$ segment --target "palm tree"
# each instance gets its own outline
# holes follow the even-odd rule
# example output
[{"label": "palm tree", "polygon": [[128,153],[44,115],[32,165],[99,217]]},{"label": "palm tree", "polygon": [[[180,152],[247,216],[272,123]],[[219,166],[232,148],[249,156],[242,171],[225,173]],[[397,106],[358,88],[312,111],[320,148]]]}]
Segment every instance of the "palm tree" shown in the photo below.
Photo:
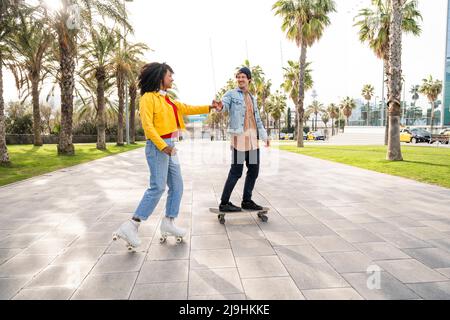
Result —
[{"label": "palm tree", "polygon": [[349,98],[351,97],[347,97],[343,99],[340,105],[340,109],[342,110],[343,114],[346,118],[346,125],[350,124],[349,123],[349,118],[351,117],[352,113],[352,111],[356,108],[356,104],[354,100],[355,99]]},{"label": "palm tree", "polygon": [[95,80],[95,89],[94,94],[96,98],[96,104],[97,149],[102,150],[106,150],[106,130],[105,97],[105,83],[111,78],[111,74],[113,71],[113,55],[118,45],[118,38],[115,34],[110,32],[105,26],[100,26],[99,30],[93,29],[91,31],[91,40],[81,46],[81,50],[80,55],[82,63],[82,68],[83,72],[81,76],[84,78],[91,77]]},{"label": "palm tree", "polygon": [[258,106],[264,111],[266,123],[266,127],[268,131],[269,137],[270,135],[270,126],[269,128],[270,120],[270,111],[267,107],[267,103],[266,102],[268,98],[271,94],[271,88],[272,84],[270,80],[266,81],[264,77],[261,77],[261,79],[259,83],[258,83],[256,87],[257,97]]},{"label": "palm tree", "polygon": [[[300,66],[299,62],[288,61],[288,67],[284,67],[284,82],[282,85],[283,90],[287,93],[295,105],[296,115],[297,119],[299,119],[299,113],[300,107],[299,102],[300,72]],[[305,92],[312,89],[314,84],[312,77],[312,71],[310,67],[311,63],[306,63],[305,76],[304,88]],[[298,120],[295,125],[296,129],[296,133],[298,133]],[[301,131],[301,139],[303,139],[303,134]]]},{"label": "palm tree", "polygon": [[324,112],[325,112],[325,110],[323,104],[317,101],[313,101],[313,102],[307,109],[305,114],[307,118],[313,114],[315,115],[315,122],[313,122],[313,131],[317,131],[318,127],[318,114]]},{"label": "palm tree", "polygon": [[15,65],[17,69],[25,71],[24,83],[19,83],[19,85],[27,85],[27,88],[30,88],[29,83],[31,83],[31,91],[33,110],[33,122],[34,146],[42,146],[43,142],[41,134],[41,126],[40,103],[39,99],[40,95],[40,90],[39,86],[45,76],[43,73],[44,65],[44,58],[52,41],[52,37],[45,28],[45,20],[22,10],[18,12],[19,16],[18,22],[15,30],[8,43],[14,54],[17,57]]},{"label": "palm tree", "polygon": [[[50,30],[54,35],[58,42],[59,50],[59,81],[61,92],[61,125],[58,149],[58,154],[63,155],[75,155],[75,149],[72,142],[73,110],[73,101],[75,85],[75,75],[76,59],[78,54],[77,41],[86,29],[88,32],[94,27],[97,16],[107,17],[125,26],[130,30],[132,29],[127,20],[127,14],[124,8],[121,0],[61,0],[61,5],[59,10],[45,10]],[[46,9],[45,1],[40,0],[41,6]]]},{"label": "palm tree", "polygon": [[117,144],[119,146],[124,146],[124,117],[125,95],[125,85],[129,76],[134,66],[139,64],[142,59],[143,51],[149,50],[148,46],[142,43],[138,43],[132,44],[128,43],[123,47],[119,47],[116,52],[114,60],[116,81],[118,93],[118,121]]},{"label": "palm tree", "polygon": [[297,143],[298,147],[304,147],[303,136],[304,101],[305,93],[305,81],[307,49],[322,37],[325,29],[330,23],[329,14],[336,11],[334,0],[278,0],[271,9],[275,10],[275,15],[281,16],[283,20],[282,29],[287,34],[287,38],[296,42],[298,48],[301,48],[299,63],[300,68],[299,77],[298,101],[296,105],[298,106],[298,116]]},{"label": "palm tree", "polygon": [[[361,42],[368,44],[378,58],[383,60],[384,72],[388,83],[390,76],[390,68],[389,64],[390,48],[389,40],[390,36],[390,30],[392,17],[391,8],[389,4],[391,0],[372,0],[372,8],[361,9],[357,16],[355,26],[359,26],[359,38]],[[421,29],[418,21],[423,19],[417,8],[418,4],[417,0],[407,0],[402,3],[401,9],[403,14],[403,18],[401,28],[404,33],[410,33],[416,36],[420,35]],[[387,120],[385,139],[387,143],[389,121]],[[390,89],[387,85],[387,96],[390,97]]]},{"label": "palm tree", "polygon": [[330,116],[328,112],[325,109],[325,112],[321,114],[321,119],[325,126],[325,134],[327,140],[328,138],[328,129],[327,125],[330,120]]},{"label": "palm tree", "polygon": [[331,119],[332,123],[332,133],[333,137],[335,134],[335,130],[334,126],[335,122],[334,120],[339,118],[339,112],[340,114],[339,107],[335,105],[337,104],[331,103],[326,110],[328,114]]},{"label": "palm tree", "polygon": [[430,132],[433,133],[434,125],[435,104],[438,97],[441,93],[443,88],[442,81],[438,80],[434,80],[432,76],[430,75],[428,79],[423,79],[423,82],[419,89],[420,93],[426,96],[431,105],[431,123]]},{"label": "palm tree", "polygon": [[367,126],[369,126],[369,118],[370,106],[370,102],[372,98],[374,95],[374,88],[372,85],[368,84],[364,86],[362,90],[362,95],[367,102]]},{"label": "palm tree", "polygon": [[12,57],[11,50],[7,43],[10,37],[13,33],[15,29],[17,14],[22,1],[16,0],[4,0],[0,2],[0,166],[6,166],[10,165],[10,160],[6,143],[6,131],[4,111],[3,86],[3,66],[7,60]]},{"label": "palm tree", "polygon": [[275,123],[275,127],[278,122],[278,135],[280,140],[281,126],[281,117],[284,113],[287,106],[287,97],[278,90],[274,94],[269,97],[269,101],[267,103],[267,108],[270,115],[273,119]]},{"label": "palm tree", "polygon": [[402,161],[403,159],[401,150],[400,135],[401,105],[402,79],[402,22],[403,18],[402,5],[405,0],[391,0],[391,6],[392,18],[390,26],[390,40],[389,44],[390,50],[389,64],[390,66],[389,89],[390,94],[388,97],[389,119],[389,128],[388,143],[387,160],[392,161]]}]

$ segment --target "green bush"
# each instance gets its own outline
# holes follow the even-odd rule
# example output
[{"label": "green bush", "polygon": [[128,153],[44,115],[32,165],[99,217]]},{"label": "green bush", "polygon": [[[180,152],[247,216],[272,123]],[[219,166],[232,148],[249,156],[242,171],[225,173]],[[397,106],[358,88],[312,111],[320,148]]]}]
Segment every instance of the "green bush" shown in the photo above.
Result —
[{"label": "green bush", "polygon": [[9,118],[9,116],[6,120],[6,132],[9,134],[33,134],[33,122],[32,115],[30,114],[23,114],[25,115],[18,116],[14,118]]}]

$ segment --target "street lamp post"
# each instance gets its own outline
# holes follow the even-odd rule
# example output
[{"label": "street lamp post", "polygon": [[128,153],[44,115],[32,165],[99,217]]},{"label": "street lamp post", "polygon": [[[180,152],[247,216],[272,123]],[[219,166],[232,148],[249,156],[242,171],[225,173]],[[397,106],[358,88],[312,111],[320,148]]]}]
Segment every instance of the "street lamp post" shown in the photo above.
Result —
[{"label": "street lamp post", "polygon": [[[130,132],[129,115],[128,86],[128,76],[125,76],[125,107],[126,135],[126,139],[128,146],[130,143]],[[126,26],[124,21],[124,38],[123,43],[124,47],[124,53],[126,49]],[[133,0],[124,0],[123,4],[124,8],[124,12],[126,12],[126,2],[133,2]]]}]

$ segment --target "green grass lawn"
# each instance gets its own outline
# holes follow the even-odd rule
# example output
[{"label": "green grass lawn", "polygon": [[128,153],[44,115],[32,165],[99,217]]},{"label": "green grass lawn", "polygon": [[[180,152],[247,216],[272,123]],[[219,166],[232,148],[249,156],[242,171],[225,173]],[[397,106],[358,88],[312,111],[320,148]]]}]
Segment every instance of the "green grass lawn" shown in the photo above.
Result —
[{"label": "green grass lawn", "polygon": [[386,160],[387,147],[383,146],[313,146],[307,145],[304,149],[300,149],[292,145],[280,145],[279,149],[304,155],[332,161],[387,174],[408,178],[423,182],[450,188],[450,148],[420,147],[402,146],[402,152],[404,161],[398,162],[391,162]]},{"label": "green grass lawn", "polygon": [[16,145],[8,146],[9,155],[12,163],[11,167],[0,167],[0,186],[6,185],[15,182],[54,171],[60,169],[88,162],[94,160],[144,147],[145,143],[140,141],[138,144],[121,147],[116,146],[116,144],[107,144],[107,151],[103,151],[97,150],[95,144],[75,144],[75,156],[57,156],[57,145],[45,145],[42,147],[35,147],[31,145]]}]

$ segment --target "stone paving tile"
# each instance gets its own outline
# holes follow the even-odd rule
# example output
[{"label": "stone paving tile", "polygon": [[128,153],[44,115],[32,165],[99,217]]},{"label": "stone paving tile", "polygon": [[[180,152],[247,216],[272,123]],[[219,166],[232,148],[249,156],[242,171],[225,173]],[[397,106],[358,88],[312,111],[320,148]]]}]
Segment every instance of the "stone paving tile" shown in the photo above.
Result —
[{"label": "stone paving tile", "polygon": [[224,235],[217,235],[197,236],[193,236],[191,239],[191,250],[197,250],[220,249],[229,249],[231,248],[229,240],[226,234],[222,234]]},{"label": "stone paving tile", "polygon": [[212,295],[206,296],[208,295],[196,296],[189,296],[188,299],[191,300],[199,300],[197,301],[204,300],[229,300],[233,301],[240,300],[246,300],[246,295],[244,294],[230,294],[228,295],[226,294],[222,295]]},{"label": "stone paving tile", "polygon": [[94,262],[98,261],[107,248],[102,246],[98,247],[94,246],[95,247],[70,247],[67,249],[59,256],[52,262],[52,265],[57,265],[78,263],[87,262]]},{"label": "stone paving tile", "polygon": [[137,284],[134,288],[130,296],[130,300],[187,300],[188,282],[176,282],[174,283],[163,283],[141,284]]},{"label": "stone paving tile", "polygon": [[400,249],[426,248],[433,246],[428,242],[426,242],[422,240],[420,240],[406,233],[402,232],[399,232],[395,234],[391,234],[381,235],[382,238],[395,246]]},{"label": "stone paving tile", "polygon": [[437,268],[439,269],[434,269],[438,272],[450,279],[450,268]]},{"label": "stone paving tile", "polygon": [[355,251],[355,247],[354,247],[349,243],[340,237],[338,236],[324,236],[320,237],[305,237],[317,251],[321,253],[330,252],[342,252]]},{"label": "stone paving tile", "polygon": [[284,265],[303,263],[324,263],[326,262],[324,258],[310,245],[302,245],[298,246],[288,246],[276,247],[275,250],[277,254],[280,258]]},{"label": "stone paving tile", "polygon": [[185,243],[178,245],[173,245],[167,244],[163,245],[156,243],[151,245],[146,260],[184,260],[189,259],[190,246]]},{"label": "stone paving tile", "polygon": [[44,235],[39,233],[38,233],[36,234],[16,234],[10,235],[6,237],[0,241],[0,249],[24,249],[31,245],[34,242]]},{"label": "stone paving tile", "polygon": [[235,257],[264,256],[275,255],[275,252],[272,247],[270,243],[266,240],[232,240],[231,243],[232,250]]},{"label": "stone paving tile", "polygon": [[94,265],[93,263],[78,263],[74,264],[57,266],[50,266],[45,269],[28,284],[26,288],[45,287],[66,287],[74,290],[79,287],[83,280],[88,274],[90,272]]},{"label": "stone paving tile", "polygon": [[256,225],[227,225],[226,228],[230,240],[239,240],[260,239],[265,239],[264,234],[262,230]]},{"label": "stone paving tile", "polygon": [[301,236],[298,232],[292,231],[290,232],[264,232],[266,238],[270,243],[273,246],[291,246],[308,244],[308,243],[305,238]]},{"label": "stone paving tile", "polygon": [[189,296],[211,295],[240,294],[244,293],[238,271],[236,268],[228,268],[224,269],[211,269],[191,270],[189,273],[189,283],[188,292]]},{"label": "stone paving tile", "polygon": [[402,228],[404,231],[419,239],[426,241],[428,240],[432,240],[448,238],[448,237],[449,236],[442,232],[440,232],[433,228],[429,227],[414,227],[410,228]]},{"label": "stone paving tile", "polygon": [[368,268],[377,264],[367,256],[360,252],[356,251],[354,252],[344,252],[328,253],[324,253],[323,256],[327,261],[337,272],[341,273],[350,273],[367,272]]},{"label": "stone paving tile", "polygon": [[351,230],[338,230],[336,231],[340,237],[341,237],[345,240],[351,243],[362,243],[377,242],[381,242],[385,241],[383,239],[367,230],[363,229],[355,229]]},{"label": "stone paving tile", "polygon": [[131,293],[135,283],[138,273],[134,272],[135,273],[123,273],[101,274],[90,274],[70,299],[77,300],[104,300],[129,299]]},{"label": "stone paving tile", "polygon": [[15,296],[14,296],[13,300],[69,300],[75,290],[74,288],[58,287],[44,287],[40,288],[23,289]]},{"label": "stone paving tile", "polygon": [[335,236],[336,234],[334,231],[323,224],[311,224],[309,225],[299,225],[295,226],[295,230],[299,232],[299,234],[303,236],[303,237],[322,236]]},{"label": "stone paving tile", "polygon": [[286,268],[300,290],[315,289],[338,288],[349,287],[349,286],[345,279],[332,268],[327,262],[323,263],[307,263],[287,264]]},{"label": "stone paving tile", "polygon": [[7,278],[0,278],[0,300],[9,300],[15,296],[17,292],[23,288],[26,284],[28,282],[31,280],[32,276],[19,276],[21,277]]},{"label": "stone paving tile", "polygon": [[128,272],[128,273],[140,271],[145,258],[145,254],[141,253],[127,253],[129,252],[121,254],[106,254],[102,256],[92,271],[93,274],[112,273],[122,272],[123,273]]},{"label": "stone paving tile", "polygon": [[196,250],[191,252],[190,259],[190,269],[210,269],[231,268],[235,268],[236,266],[232,250],[230,249],[217,249],[213,250]]},{"label": "stone paving tile", "polygon": [[420,296],[424,299],[431,300],[450,300],[450,280],[445,282],[426,283],[416,284],[411,284],[407,285]]},{"label": "stone paving tile", "polygon": [[17,255],[21,253],[24,250],[20,249],[0,249],[0,265]]},{"label": "stone paving tile", "polygon": [[170,260],[168,261],[146,261],[141,269],[137,280],[137,284],[146,284],[166,282],[188,282],[189,264],[189,260]]},{"label": "stone paving tile", "polygon": [[411,289],[386,272],[381,272],[380,277],[380,283],[379,287],[368,286],[369,276],[367,273],[348,273],[342,275],[361,296],[368,300],[401,300],[416,299],[420,297],[414,293]]},{"label": "stone paving tile", "polygon": [[359,250],[374,260],[381,260],[402,259],[408,259],[412,258],[402,251],[395,247],[385,242],[376,242],[372,243],[362,243],[354,244]]},{"label": "stone paving tile", "polygon": [[305,290],[301,291],[307,300],[364,300],[354,289],[350,288],[337,288],[335,289],[325,289]]},{"label": "stone paving tile", "polygon": [[410,259],[408,260],[400,260],[378,261],[377,263],[385,270],[391,274],[404,283],[414,283],[433,282],[444,281],[448,280],[447,278],[432,269],[417,261],[417,260]]},{"label": "stone paving tile", "polygon": [[244,289],[248,300],[304,300],[304,297],[301,292],[297,287],[294,282],[290,277],[277,277],[273,278],[244,279],[242,279]]},{"label": "stone paving tile", "polygon": [[257,257],[236,257],[236,262],[240,275],[242,279],[247,278],[277,277],[289,276],[288,272],[281,262],[277,256],[259,256]]},{"label": "stone paving tile", "polygon": [[39,255],[18,255],[0,266],[0,277],[16,277],[30,275],[34,275],[41,271],[55,259],[55,256]]},{"label": "stone paving tile", "polygon": [[450,253],[442,249],[438,248],[424,248],[422,249],[404,249],[403,251],[413,258],[421,262],[427,266],[434,269],[439,268],[450,268]]}]

